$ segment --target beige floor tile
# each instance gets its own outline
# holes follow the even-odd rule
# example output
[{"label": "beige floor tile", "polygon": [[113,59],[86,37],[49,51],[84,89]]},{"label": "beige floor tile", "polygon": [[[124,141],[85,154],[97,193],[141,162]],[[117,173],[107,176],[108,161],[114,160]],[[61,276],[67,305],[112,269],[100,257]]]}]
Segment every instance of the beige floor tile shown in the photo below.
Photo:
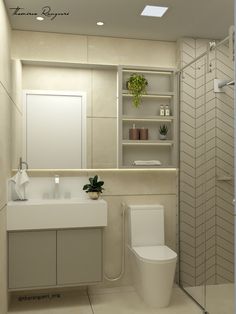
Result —
[{"label": "beige floor tile", "polygon": [[51,299],[40,300],[24,301],[19,301],[17,297],[13,299],[8,312],[10,314],[92,314],[91,305],[90,307],[89,301],[87,296],[77,292],[71,292],[67,293],[62,293],[60,298],[55,297]]},{"label": "beige floor tile", "polygon": [[209,313],[214,314],[231,314],[235,313],[234,310],[234,284],[221,284],[217,285],[208,285],[206,288],[206,306]]},{"label": "beige floor tile", "polygon": [[178,288],[174,288],[171,303],[169,307],[161,309],[154,309],[147,306],[134,291],[126,292],[128,291],[117,293],[112,293],[92,295],[91,298],[93,309],[96,314],[153,314],[200,314],[203,312]]}]

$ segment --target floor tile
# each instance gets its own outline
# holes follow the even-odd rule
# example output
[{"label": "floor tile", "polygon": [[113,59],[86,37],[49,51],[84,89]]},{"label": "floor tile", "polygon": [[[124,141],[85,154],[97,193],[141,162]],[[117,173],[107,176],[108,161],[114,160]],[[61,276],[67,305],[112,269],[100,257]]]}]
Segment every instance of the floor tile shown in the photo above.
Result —
[{"label": "floor tile", "polygon": [[77,292],[62,292],[60,298],[56,297],[56,296],[50,299],[46,299],[25,301],[19,301],[18,298],[14,298],[11,304],[10,308],[8,312],[10,314],[93,314],[91,308],[89,301],[87,296]]},{"label": "floor tile", "polygon": [[93,309],[95,314],[159,314],[202,314],[202,312],[190,298],[182,291],[178,288],[174,288],[172,297],[171,302],[169,307],[161,309],[154,309],[147,306],[140,298],[135,291],[130,291],[101,294],[95,294],[90,296],[92,304]]}]

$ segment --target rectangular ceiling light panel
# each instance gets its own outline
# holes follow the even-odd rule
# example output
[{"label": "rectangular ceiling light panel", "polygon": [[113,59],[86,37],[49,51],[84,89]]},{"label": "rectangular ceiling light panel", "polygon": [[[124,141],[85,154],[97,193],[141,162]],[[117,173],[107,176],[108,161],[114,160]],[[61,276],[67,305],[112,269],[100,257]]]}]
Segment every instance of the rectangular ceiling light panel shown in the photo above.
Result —
[{"label": "rectangular ceiling light panel", "polygon": [[141,14],[143,16],[160,17],[161,17],[165,14],[168,9],[168,7],[154,6],[146,5],[144,9]]}]

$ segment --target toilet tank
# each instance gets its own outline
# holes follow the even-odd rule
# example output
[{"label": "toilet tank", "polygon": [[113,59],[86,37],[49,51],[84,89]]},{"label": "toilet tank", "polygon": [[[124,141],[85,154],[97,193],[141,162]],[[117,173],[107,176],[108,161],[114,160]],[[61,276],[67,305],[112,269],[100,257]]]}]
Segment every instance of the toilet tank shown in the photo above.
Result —
[{"label": "toilet tank", "polygon": [[129,215],[129,242],[132,247],[139,246],[147,246],[164,245],[164,207],[161,205],[128,205]]}]

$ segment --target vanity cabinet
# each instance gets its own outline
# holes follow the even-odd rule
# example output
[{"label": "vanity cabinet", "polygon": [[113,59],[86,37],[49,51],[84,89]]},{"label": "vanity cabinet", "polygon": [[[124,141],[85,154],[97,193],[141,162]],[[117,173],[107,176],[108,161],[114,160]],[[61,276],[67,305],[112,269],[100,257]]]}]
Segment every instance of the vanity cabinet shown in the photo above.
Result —
[{"label": "vanity cabinet", "polygon": [[13,290],[41,288],[65,286],[73,286],[98,282],[102,281],[103,276],[102,265],[102,228],[81,228],[77,229],[66,229],[47,231],[29,231],[9,232],[8,235],[9,289]]},{"label": "vanity cabinet", "polygon": [[8,236],[9,244],[8,255],[9,253],[9,288],[11,289],[50,286],[56,286],[56,231],[28,231],[26,232],[10,232]]},{"label": "vanity cabinet", "polygon": [[[178,118],[177,101],[177,81],[175,69],[167,68],[153,68],[126,66],[120,66],[118,72],[118,82],[119,88],[118,97],[119,101],[118,116],[119,130],[118,135],[119,141],[119,147],[118,162],[119,168],[141,168],[135,164],[140,160],[145,161],[158,160],[161,164],[158,168],[172,167],[176,167],[177,163],[177,155],[178,131],[177,122]],[[142,75],[147,79],[148,83],[146,90],[146,94],[142,96],[141,105],[137,108],[133,105],[132,100],[133,96],[127,88],[127,81],[133,73]],[[138,139],[134,140],[129,138],[129,130],[134,127],[139,130],[148,129],[148,135],[147,139]],[[165,124],[168,129],[166,140],[160,139],[159,128]],[[165,113],[165,109],[169,109],[169,115],[161,116],[161,110],[163,106]],[[144,168],[149,166],[142,165]]]},{"label": "vanity cabinet", "polygon": [[65,230],[58,231],[57,236],[57,285],[67,285],[79,283],[98,282],[102,280],[102,230],[98,228],[89,229]]}]

